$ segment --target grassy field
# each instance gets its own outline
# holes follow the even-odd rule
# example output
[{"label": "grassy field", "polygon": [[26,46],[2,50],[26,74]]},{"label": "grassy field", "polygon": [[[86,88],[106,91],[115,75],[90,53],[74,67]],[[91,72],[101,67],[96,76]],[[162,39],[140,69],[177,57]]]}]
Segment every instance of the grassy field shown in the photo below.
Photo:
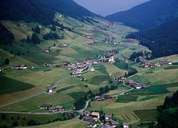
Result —
[{"label": "grassy field", "polygon": [[145,122],[143,121],[155,121],[158,115],[158,114],[157,110],[152,109],[154,110],[149,109],[151,110],[136,110],[135,113],[141,120],[141,121]]},{"label": "grassy field", "polygon": [[[62,95],[58,93],[57,93],[52,96],[51,96],[47,94],[42,94],[21,102],[10,105],[0,109],[2,111],[10,111],[27,112],[37,112],[41,111],[40,108],[41,105],[46,104],[59,105],[63,106],[67,109],[72,109],[73,104],[74,100],[73,98],[67,95]],[[68,100],[63,100],[66,99]]]},{"label": "grassy field", "polygon": [[115,75],[119,77],[120,76],[126,75],[125,74],[127,71],[124,70],[119,68],[114,65],[110,64],[105,64],[105,66],[106,70],[110,77],[111,76],[115,76]]},{"label": "grassy field", "polygon": [[60,114],[62,113],[56,114],[30,114],[14,113],[10,113],[6,114],[4,113],[0,113],[1,122],[0,123],[0,127],[15,127],[22,126],[20,127],[25,126],[37,126],[41,124],[42,126],[42,124],[46,124],[57,121],[61,121],[61,122],[66,120],[69,119],[74,118],[74,116],[69,117],[69,113],[68,116],[66,113]]},{"label": "grassy field", "polygon": [[23,83],[23,82],[12,79],[7,77],[3,76],[0,75],[0,84],[1,82],[0,89],[0,95],[14,92],[21,91],[29,89],[33,87],[34,86],[26,83]]},{"label": "grassy field", "polygon": [[[152,70],[152,72],[148,72],[149,69],[147,69],[143,72],[140,72],[137,74],[129,78],[139,82],[145,83],[151,85],[156,85],[165,84],[174,83],[178,81],[178,71],[177,69],[173,69],[165,70],[164,69]],[[164,74],[166,75],[163,75]]]},{"label": "grassy field", "polygon": [[86,124],[84,122],[77,119],[73,119],[71,120],[65,121],[61,121],[49,124],[45,125],[38,126],[28,127],[18,127],[21,128],[86,128]]}]

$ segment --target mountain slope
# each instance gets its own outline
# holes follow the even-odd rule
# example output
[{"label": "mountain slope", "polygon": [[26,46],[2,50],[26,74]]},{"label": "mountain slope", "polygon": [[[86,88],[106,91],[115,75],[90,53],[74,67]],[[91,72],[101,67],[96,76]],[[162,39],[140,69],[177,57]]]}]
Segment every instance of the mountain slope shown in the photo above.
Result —
[{"label": "mountain slope", "polygon": [[177,54],[178,52],[178,48],[177,50],[178,44],[178,18],[175,19],[175,20],[165,23],[159,26],[152,29],[147,30],[142,32],[135,33],[128,36],[129,37],[135,38],[139,40],[142,44],[147,46],[153,51],[153,55],[156,57],[164,56],[168,55]]},{"label": "mountain slope", "polygon": [[47,24],[52,22],[55,14],[57,12],[71,17],[80,18],[88,16],[95,16],[95,14],[91,13],[91,12],[75,3],[73,0],[52,0],[54,1],[48,0],[2,0],[0,6],[0,20],[11,20],[15,21],[20,20],[31,22],[32,21],[36,21],[38,22]]},{"label": "mountain slope", "polygon": [[176,17],[178,17],[178,1],[176,0],[152,0],[148,2],[131,9],[127,11],[120,12],[109,16],[107,16],[107,19],[114,21],[122,22],[123,23],[130,26],[140,29],[145,29],[152,28],[156,26],[169,21],[175,18]]}]

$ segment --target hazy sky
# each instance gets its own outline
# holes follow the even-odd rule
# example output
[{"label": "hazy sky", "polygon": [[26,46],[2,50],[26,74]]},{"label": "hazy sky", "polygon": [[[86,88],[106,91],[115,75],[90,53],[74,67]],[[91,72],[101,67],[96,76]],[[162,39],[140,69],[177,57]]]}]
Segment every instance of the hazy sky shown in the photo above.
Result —
[{"label": "hazy sky", "polygon": [[112,14],[119,11],[126,10],[144,2],[148,1],[150,0],[73,0],[75,1],[91,11],[104,16],[111,14]]}]

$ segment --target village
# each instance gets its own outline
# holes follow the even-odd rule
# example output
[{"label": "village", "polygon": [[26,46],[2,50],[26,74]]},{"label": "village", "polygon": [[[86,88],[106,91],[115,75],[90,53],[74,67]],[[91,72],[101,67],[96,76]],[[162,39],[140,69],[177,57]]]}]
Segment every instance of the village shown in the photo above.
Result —
[{"label": "village", "polygon": [[88,60],[86,60],[84,61],[71,64],[72,63],[66,63],[64,64],[67,69],[71,71],[71,75],[75,77],[81,77],[81,74],[84,73],[88,72],[89,71],[94,72],[95,70],[94,65],[100,64],[103,63],[115,63],[115,58],[116,60],[115,54],[116,56],[117,52],[116,50],[113,50],[106,52],[107,53],[103,56],[98,56],[98,59]]},{"label": "village", "polygon": [[129,128],[129,125],[127,123],[119,124],[119,122],[115,120],[113,115],[107,114],[103,112],[91,111],[93,112],[85,111],[80,115],[80,117],[79,118],[87,123],[87,127],[90,128],[119,128],[117,127],[122,126],[124,128]]},{"label": "village", "polygon": [[141,67],[146,68],[152,68],[161,67],[169,65],[173,65],[171,64],[173,63],[165,59],[164,60],[160,60],[157,62],[150,62],[144,58],[143,57],[139,57],[139,63]]}]

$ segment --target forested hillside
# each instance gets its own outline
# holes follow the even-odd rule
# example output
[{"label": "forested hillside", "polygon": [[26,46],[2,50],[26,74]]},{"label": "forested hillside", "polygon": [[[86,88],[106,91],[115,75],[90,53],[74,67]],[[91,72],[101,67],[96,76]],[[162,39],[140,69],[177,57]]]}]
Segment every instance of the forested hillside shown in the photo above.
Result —
[{"label": "forested hillside", "polygon": [[135,7],[127,11],[119,12],[109,16],[107,16],[107,19],[114,21],[121,22],[126,25],[127,25],[143,30],[153,28],[161,24],[169,21],[173,19],[178,16],[178,1],[176,0],[152,0],[150,1],[145,3],[141,5]]},{"label": "forested hillside", "polygon": [[135,38],[139,40],[140,40],[141,44],[142,44],[150,48],[152,51],[154,57],[166,56],[168,55],[177,54],[178,52],[178,48],[177,50],[178,44],[178,18],[170,22],[165,23],[155,28],[144,31],[139,32],[137,33],[131,34],[127,37]]}]

